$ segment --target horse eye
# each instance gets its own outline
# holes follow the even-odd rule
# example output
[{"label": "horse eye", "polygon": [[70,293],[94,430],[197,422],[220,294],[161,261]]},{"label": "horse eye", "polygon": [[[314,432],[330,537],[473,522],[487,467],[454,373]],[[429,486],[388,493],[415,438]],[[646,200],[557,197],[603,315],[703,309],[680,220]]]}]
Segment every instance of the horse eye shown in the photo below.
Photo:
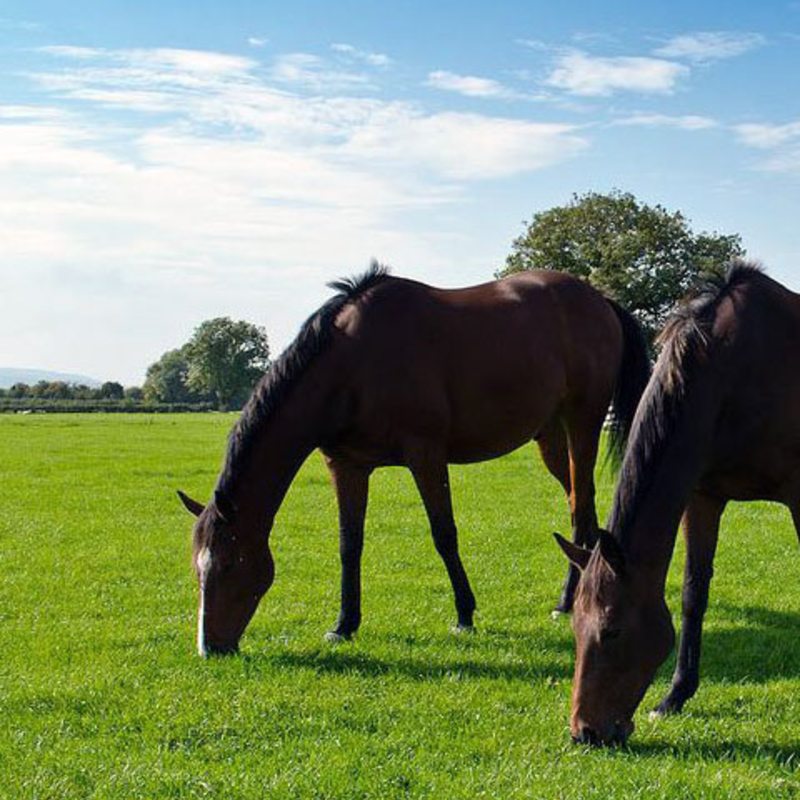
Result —
[{"label": "horse eye", "polygon": [[617,628],[607,628],[600,631],[600,640],[604,642],[615,639],[619,637],[621,633],[621,629]]}]

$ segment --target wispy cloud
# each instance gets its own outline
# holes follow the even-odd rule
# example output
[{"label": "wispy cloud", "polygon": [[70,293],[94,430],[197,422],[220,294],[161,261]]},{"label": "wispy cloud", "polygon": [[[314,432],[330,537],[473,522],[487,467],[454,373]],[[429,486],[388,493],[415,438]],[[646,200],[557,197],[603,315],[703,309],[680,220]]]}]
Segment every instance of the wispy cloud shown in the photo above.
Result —
[{"label": "wispy cloud", "polygon": [[[278,59],[312,75],[269,71],[253,60],[220,53],[168,50],[112,50],[64,47],[48,50],[56,66],[32,75],[44,97],[40,105],[0,105],[0,232],[4,258],[28,276],[29,305],[49,302],[80,316],[93,314],[83,296],[96,298],[96,286],[107,286],[108,307],[121,314],[146,313],[129,298],[192,296],[196,302],[165,315],[185,332],[198,314],[216,314],[237,285],[269,287],[270,296],[250,313],[269,316],[272,333],[285,342],[298,320],[288,292],[299,277],[320,288],[331,270],[332,252],[337,265],[358,265],[372,254],[407,264],[448,264],[457,232],[447,223],[452,207],[466,201],[469,182],[499,179],[543,169],[580,154],[589,144],[580,127],[481,114],[433,113],[417,103],[360,96],[350,90],[362,84],[319,77],[326,63]],[[164,347],[164,326],[138,336],[131,371],[142,370]],[[98,340],[96,360],[112,375],[120,357]],[[51,277],[68,264],[80,264],[67,286]],[[94,344],[83,344],[80,353],[93,354]],[[112,298],[129,297],[124,308]],[[4,322],[14,326],[13,310]]]},{"label": "wispy cloud", "polygon": [[612,57],[594,56],[578,50],[568,50],[559,56],[554,67],[546,79],[547,84],[575,95],[586,96],[607,96],[620,91],[644,93],[670,93],[674,90],[679,80],[689,74],[688,67],[665,59],[646,57],[620,56]]},{"label": "wispy cloud", "polygon": [[712,128],[718,125],[717,121],[709,117],[700,115],[669,115],[657,113],[639,113],[620,118],[613,121],[611,125],[616,126],[664,127],[685,130],[702,130]]},{"label": "wispy cloud", "polygon": [[550,45],[543,40],[532,38],[520,38],[515,40],[515,43],[522,46],[533,50],[542,51],[546,51],[552,49]]},{"label": "wispy cloud", "polygon": [[[251,70],[256,66],[256,62],[246,57],[213,52],[171,48],[133,49],[111,50],[77,46],[58,45],[39,47],[40,52],[73,60],[103,62],[108,66],[120,65],[138,69],[162,69],[186,74],[213,75],[241,75]],[[142,74],[143,81],[154,76]],[[120,79],[125,78],[124,74],[120,73]]]},{"label": "wispy cloud", "polygon": [[41,29],[41,24],[37,22],[29,20],[14,19],[5,17],[0,17],[0,29],[23,31],[35,31]]},{"label": "wispy cloud", "polygon": [[251,47],[258,48],[263,48],[269,43],[269,39],[262,37],[258,37],[252,36],[247,38],[247,42]]},{"label": "wispy cloud", "polygon": [[783,124],[772,124],[750,123],[737,125],[735,129],[740,141],[748,145],[764,149],[771,149],[796,139],[800,139],[800,121]]},{"label": "wispy cloud", "polygon": [[766,41],[765,37],[759,33],[747,32],[712,31],[710,32],[694,32],[675,36],[654,51],[655,55],[671,58],[680,58],[699,63],[704,63],[738,56],[763,45]]},{"label": "wispy cloud", "polygon": [[272,79],[279,82],[320,91],[325,90],[339,90],[345,88],[361,87],[365,88],[371,86],[370,76],[362,73],[339,69],[328,64],[325,60],[318,56],[306,53],[294,53],[279,56],[271,71]]},{"label": "wispy cloud", "polygon": [[758,163],[758,168],[773,172],[800,174],[800,120],[782,124],[756,123],[748,123],[735,126],[735,131],[741,143],[769,153],[767,157]]},{"label": "wispy cloud", "polygon": [[448,71],[439,70],[429,73],[425,84],[438,89],[454,92],[469,97],[512,100],[536,100],[543,99],[544,95],[533,95],[517,91],[494,79],[482,77],[456,74]]},{"label": "wispy cloud", "polygon": [[344,43],[335,43],[330,46],[332,50],[354,61],[360,61],[372,66],[379,67],[388,67],[392,62],[391,58],[387,55],[382,53],[372,52],[359,49],[350,44]]}]

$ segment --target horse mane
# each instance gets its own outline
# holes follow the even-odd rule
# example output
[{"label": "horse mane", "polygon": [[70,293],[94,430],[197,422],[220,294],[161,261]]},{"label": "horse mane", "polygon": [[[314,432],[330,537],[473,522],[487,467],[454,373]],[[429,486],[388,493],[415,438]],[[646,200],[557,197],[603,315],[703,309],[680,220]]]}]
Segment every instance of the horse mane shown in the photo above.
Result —
[{"label": "horse mane", "polygon": [[695,370],[707,360],[712,338],[712,330],[718,307],[741,285],[765,277],[762,268],[756,263],[734,258],[724,273],[711,274],[683,301],[668,320],[656,341],[661,350],[650,381],[641,399],[634,423],[629,446],[624,458],[607,527],[618,537],[622,537],[638,511],[638,506],[652,483],[657,466],[670,439],[681,419],[683,401]]},{"label": "horse mane", "polygon": [[360,275],[337,280],[326,284],[337,292],[305,321],[295,339],[269,367],[254,389],[229,437],[225,461],[217,483],[217,490],[225,493],[248,460],[259,432],[270,419],[310,365],[329,346],[336,318],[347,305],[354,302],[366,292],[389,277],[390,269],[373,259],[369,269]]}]

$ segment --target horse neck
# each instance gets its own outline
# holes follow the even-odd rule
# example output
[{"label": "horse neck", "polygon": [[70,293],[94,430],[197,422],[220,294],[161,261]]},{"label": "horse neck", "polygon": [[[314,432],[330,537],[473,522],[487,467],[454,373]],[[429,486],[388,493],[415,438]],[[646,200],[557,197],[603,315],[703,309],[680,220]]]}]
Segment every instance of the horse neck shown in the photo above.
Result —
[{"label": "horse neck", "polygon": [[245,464],[237,466],[230,477],[225,479],[221,476],[218,486],[229,495],[239,514],[246,516],[253,526],[268,533],[273,521],[294,478],[305,460],[320,443],[328,423],[323,392],[303,386],[307,381],[301,381],[268,420],[260,424],[252,434],[255,438],[251,451]]},{"label": "horse neck", "polygon": [[721,388],[716,370],[709,370],[695,376],[680,397],[666,397],[674,405],[669,425],[658,420],[658,433],[655,439],[648,432],[648,412],[654,410],[646,397],[641,408],[641,419],[637,419],[620,475],[608,527],[620,541],[631,562],[651,571],[663,582],[672,556],[678,526],[689,497],[701,476],[713,444],[714,429],[719,407]]}]

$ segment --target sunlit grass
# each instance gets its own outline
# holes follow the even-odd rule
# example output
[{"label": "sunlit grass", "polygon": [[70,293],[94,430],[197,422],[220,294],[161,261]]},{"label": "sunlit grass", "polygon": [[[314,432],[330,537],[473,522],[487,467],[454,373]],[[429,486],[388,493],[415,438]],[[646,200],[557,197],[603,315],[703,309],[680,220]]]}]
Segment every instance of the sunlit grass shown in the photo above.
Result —
[{"label": "sunlit grass", "polygon": [[[778,506],[736,505],[726,514],[706,630],[702,688],[683,716],[650,723],[646,714],[666,687],[671,661],[637,715],[638,729],[627,750],[593,752],[570,744],[567,726],[573,643],[568,621],[549,618],[566,566],[549,533],[568,528],[565,500],[531,447],[489,464],[453,468],[453,485],[464,560],[478,599],[477,636],[449,634],[455,619],[451,591],[408,473],[387,469],[373,478],[364,561],[364,624],[355,642],[333,647],[321,639],[336,617],[339,579],[334,499],[320,458],[314,455],[298,477],[272,533],[278,576],[243,640],[241,657],[203,662],[194,655],[196,590],[189,566],[191,520],[173,494],[178,487],[203,500],[213,485],[231,415],[150,416],[0,416],[0,798],[434,798],[795,797],[800,789],[797,770],[800,746],[800,556],[788,514]],[[668,588],[670,605],[679,616],[679,576],[683,553],[680,545]],[[601,515],[610,501],[609,477],[601,474]]]}]

